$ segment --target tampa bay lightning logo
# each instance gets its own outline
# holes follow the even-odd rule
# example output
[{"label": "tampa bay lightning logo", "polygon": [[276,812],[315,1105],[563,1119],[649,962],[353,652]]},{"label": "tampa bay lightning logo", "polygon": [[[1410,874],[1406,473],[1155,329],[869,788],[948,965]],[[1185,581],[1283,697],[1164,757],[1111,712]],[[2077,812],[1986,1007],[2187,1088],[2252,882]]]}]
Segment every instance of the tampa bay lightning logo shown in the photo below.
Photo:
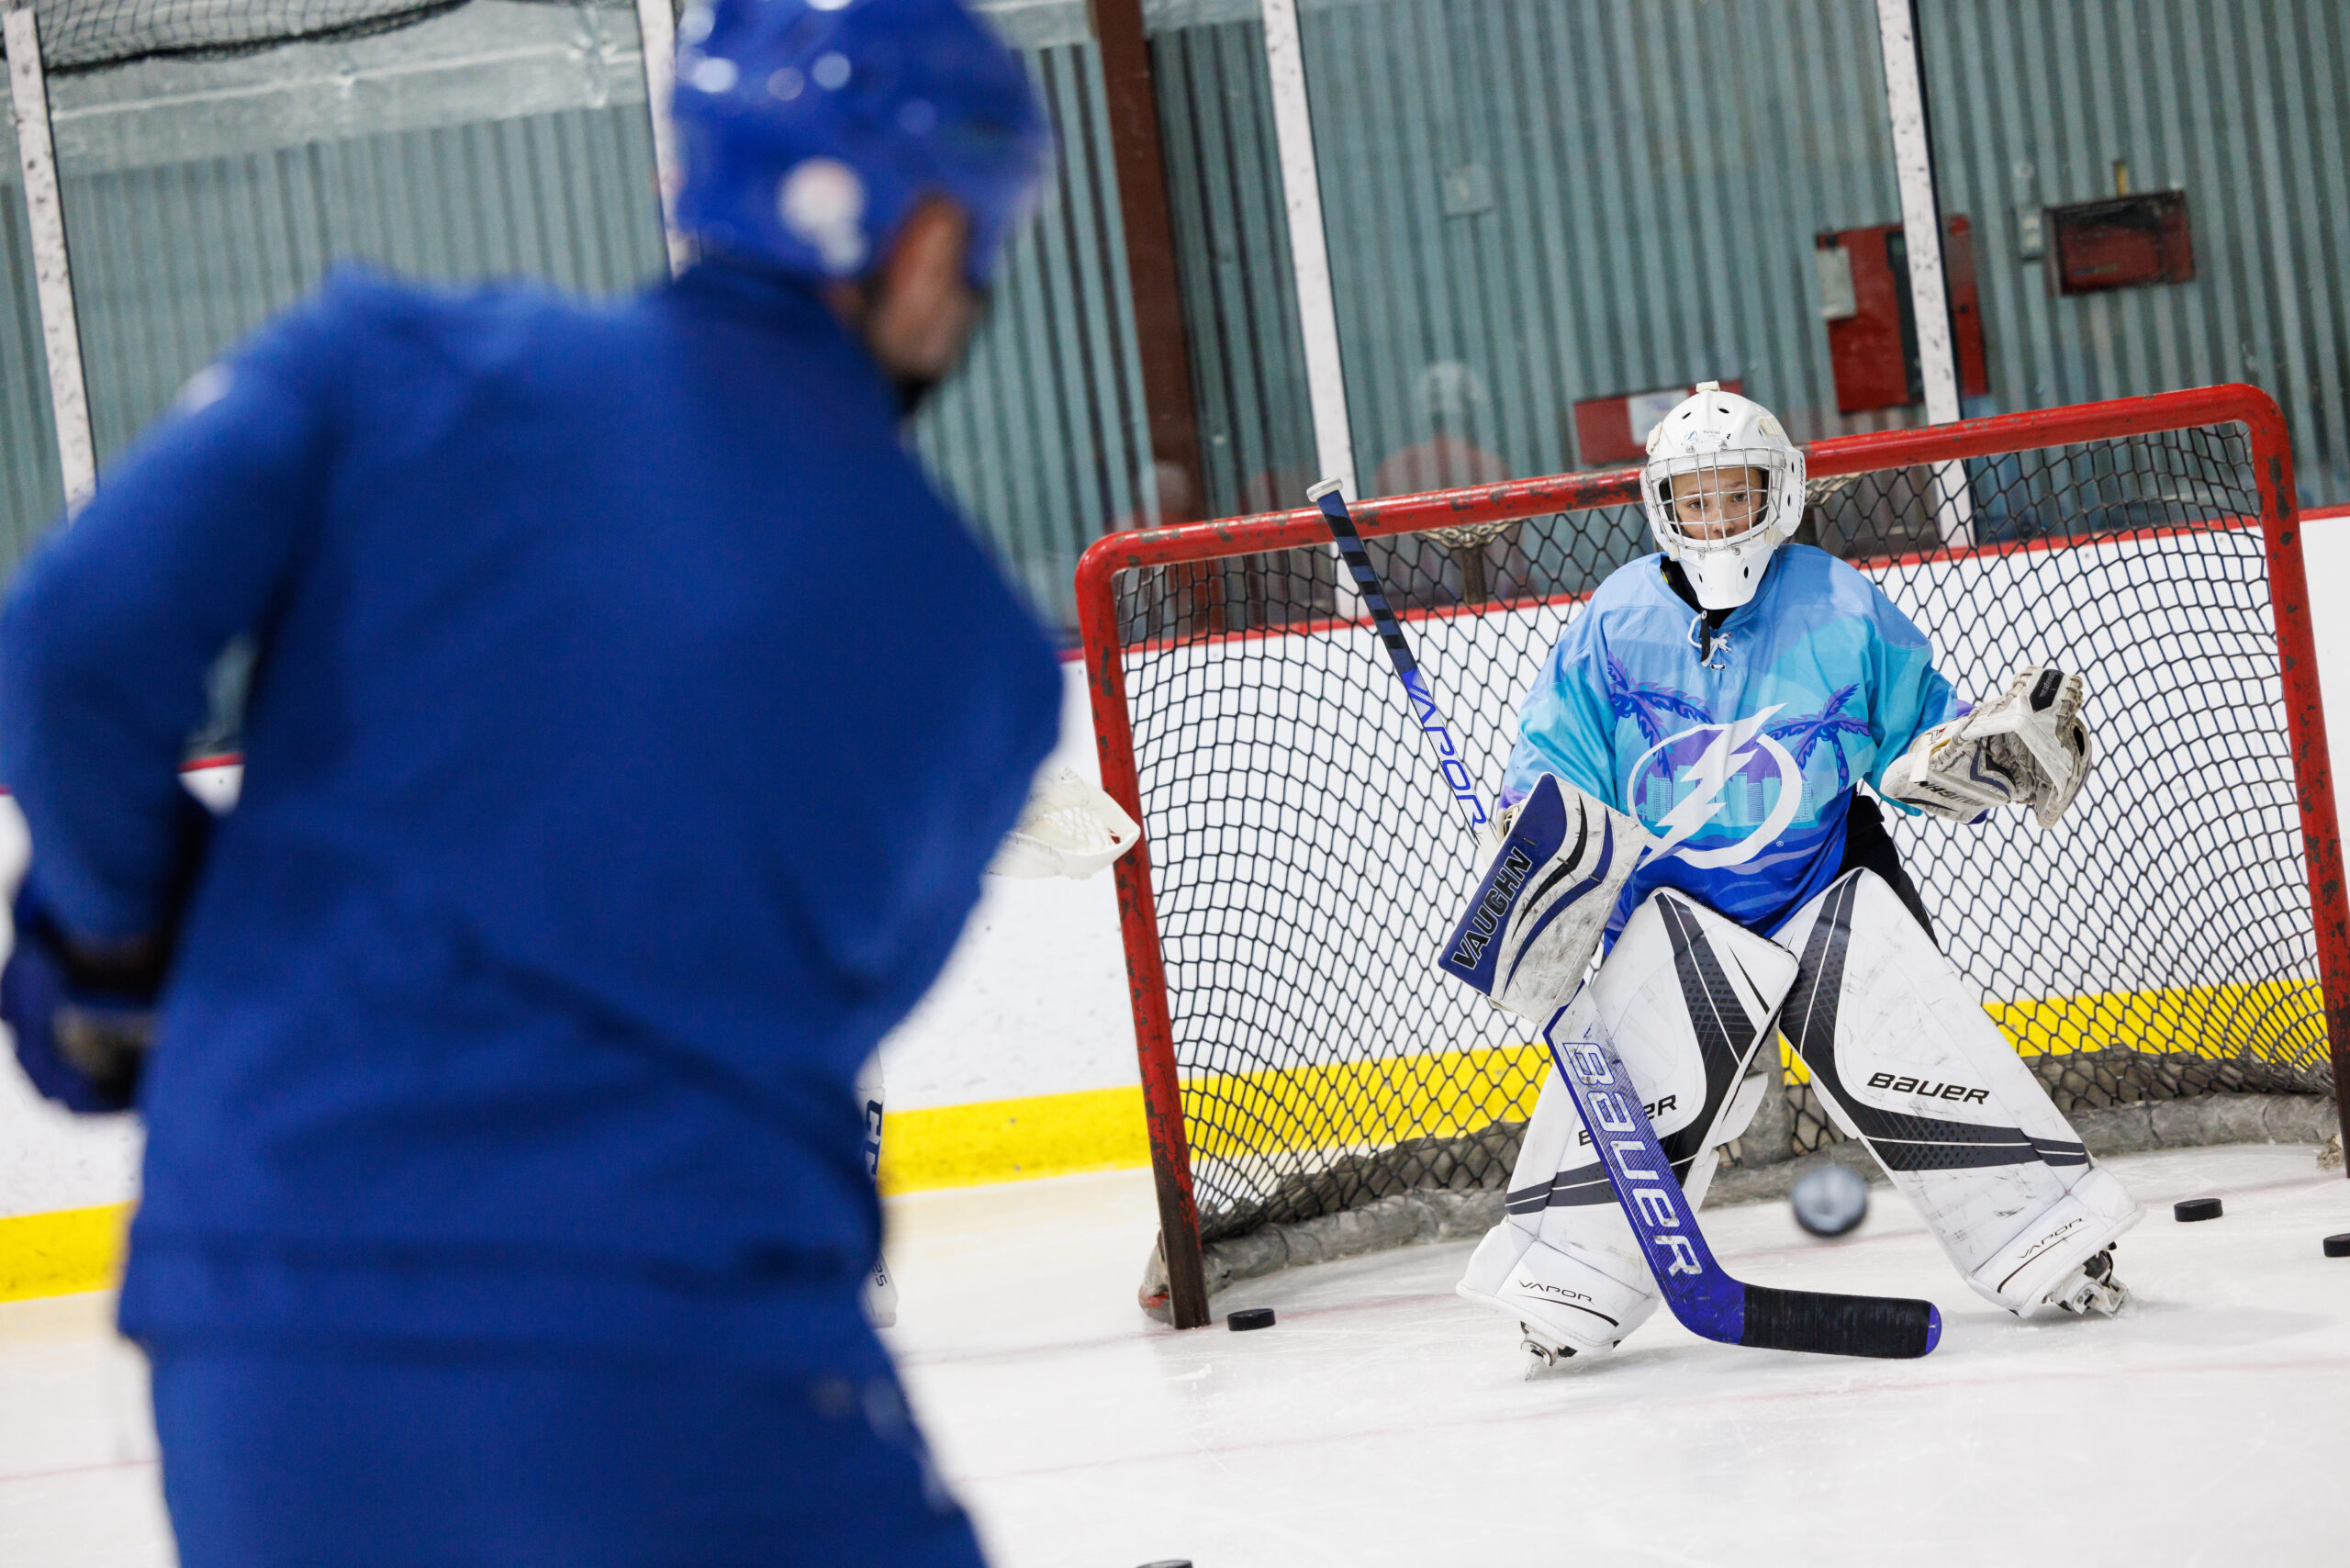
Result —
[{"label": "tampa bay lightning logo", "polygon": [[[1774,704],[1750,717],[1695,725],[1657,741],[1632,767],[1629,778],[1638,781],[1652,764],[1686,790],[1664,813],[1651,820],[1643,812],[1642,822],[1659,838],[1655,853],[1677,852],[1683,862],[1704,869],[1742,865],[1764,850],[1792,824],[1803,801],[1803,769],[1794,756],[1765,726],[1785,704]],[[1736,844],[1704,849],[1680,847],[1729,807],[1723,794],[1733,779],[1759,773],[1777,780],[1776,797],[1763,821]]]}]

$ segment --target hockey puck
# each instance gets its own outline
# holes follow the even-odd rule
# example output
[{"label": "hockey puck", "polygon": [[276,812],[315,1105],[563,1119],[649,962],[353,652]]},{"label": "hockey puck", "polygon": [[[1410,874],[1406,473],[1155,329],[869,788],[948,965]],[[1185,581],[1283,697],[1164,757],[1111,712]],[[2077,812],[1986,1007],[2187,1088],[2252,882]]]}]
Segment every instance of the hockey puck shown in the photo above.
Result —
[{"label": "hockey puck", "polygon": [[2222,1216],[2222,1202],[2217,1198],[2199,1198],[2177,1202],[2174,1205],[2175,1219],[2181,1223],[2211,1220]]},{"label": "hockey puck", "polygon": [[1267,1306],[1236,1311],[1227,1316],[1227,1327],[1236,1332],[1261,1329],[1274,1326],[1276,1318],[1274,1310]]},{"label": "hockey puck", "polygon": [[1790,1193],[1790,1204],[1796,1221],[1806,1232],[1823,1238],[1842,1236],[1856,1228],[1865,1217],[1868,1204],[1867,1186],[1862,1177],[1844,1165],[1830,1163],[1815,1168],[1797,1180]]},{"label": "hockey puck", "polygon": [[2350,1233],[2342,1233],[2326,1238],[2323,1242],[2323,1252],[2326,1257],[2333,1258],[2350,1257]]},{"label": "hockey puck", "polygon": [[1192,1560],[1181,1559],[1159,1560],[1141,1565],[1141,1568],[1192,1568]]}]

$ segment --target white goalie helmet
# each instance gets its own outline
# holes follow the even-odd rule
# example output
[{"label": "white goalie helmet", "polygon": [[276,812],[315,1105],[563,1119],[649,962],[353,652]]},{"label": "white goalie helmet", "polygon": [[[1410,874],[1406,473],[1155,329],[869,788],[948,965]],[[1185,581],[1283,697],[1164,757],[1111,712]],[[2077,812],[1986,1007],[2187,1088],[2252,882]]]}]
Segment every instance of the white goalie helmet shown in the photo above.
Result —
[{"label": "white goalie helmet", "polygon": [[1756,402],[1706,381],[1649,432],[1640,487],[1646,514],[1659,548],[1681,565],[1701,605],[1709,610],[1736,608],[1752,599],[1775,548],[1793,533],[1804,511],[1805,460],[1773,414]]}]

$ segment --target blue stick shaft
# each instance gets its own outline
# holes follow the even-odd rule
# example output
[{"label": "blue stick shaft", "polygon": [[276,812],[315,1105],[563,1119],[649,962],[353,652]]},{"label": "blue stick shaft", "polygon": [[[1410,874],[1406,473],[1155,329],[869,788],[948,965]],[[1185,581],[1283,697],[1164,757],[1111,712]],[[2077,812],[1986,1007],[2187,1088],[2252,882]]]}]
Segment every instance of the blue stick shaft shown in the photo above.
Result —
[{"label": "blue stick shaft", "polygon": [[1323,513],[1339,552],[1411,704],[1413,714],[1434,751],[1444,784],[1473,827],[1483,827],[1490,820],[1488,810],[1413,655],[1407,636],[1391,606],[1336,480],[1326,480],[1307,491]]},{"label": "blue stick shaft", "polygon": [[1562,1038],[1559,1027],[1571,1008],[1562,1006],[1545,1027],[1544,1036],[1559,1075],[1567,1086],[1654,1276],[1675,1316],[1695,1332],[1720,1342],[1739,1343],[1744,1327],[1743,1287],[1725,1275],[1712,1254],[1617,1051],[1598,1027]]}]

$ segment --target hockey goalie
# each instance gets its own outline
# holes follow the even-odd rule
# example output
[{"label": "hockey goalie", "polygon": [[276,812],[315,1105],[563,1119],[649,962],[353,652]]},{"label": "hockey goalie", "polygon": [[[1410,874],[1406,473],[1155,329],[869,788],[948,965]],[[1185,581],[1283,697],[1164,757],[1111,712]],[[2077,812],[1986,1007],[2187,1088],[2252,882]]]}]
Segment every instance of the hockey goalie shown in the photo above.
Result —
[{"label": "hockey goalie", "polygon": [[[2079,677],[2027,666],[1994,700],[1971,709],[1933,665],[1926,638],[1866,577],[1820,550],[1788,542],[1804,508],[1804,459],[1766,409],[1706,383],[1651,431],[1642,479],[1643,506],[1660,551],[1616,570],[1565,632],[1523,704],[1493,861],[1439,964],[1538,1027],[1572,997],[1616,1039],[1691,1205],[1700,1203],[1724,1145],[1739,1137],[1778,1081],[1783,1034],[1840,1130],[1864,1144],[1975,1293],[2023,1317],[2049,1310],[2111,1314],[2127,1297],[2112,1271],[2112,1245],[2143,1212],[2121,1182],[2095,1161],[1945,956],[1864,782],[1895,809],[1975,823],[2003,806],[2029,808],[2042,830],[2054,825],[2077,792],[2091,757]],[[1506,1193],[1506,1215],[1479,1246],[1458,1291],[1516,1319],[1538,1364],[1611,1350],[1656,1310],[1659,1294],[1555,1070],[1541,1092]]]}]

